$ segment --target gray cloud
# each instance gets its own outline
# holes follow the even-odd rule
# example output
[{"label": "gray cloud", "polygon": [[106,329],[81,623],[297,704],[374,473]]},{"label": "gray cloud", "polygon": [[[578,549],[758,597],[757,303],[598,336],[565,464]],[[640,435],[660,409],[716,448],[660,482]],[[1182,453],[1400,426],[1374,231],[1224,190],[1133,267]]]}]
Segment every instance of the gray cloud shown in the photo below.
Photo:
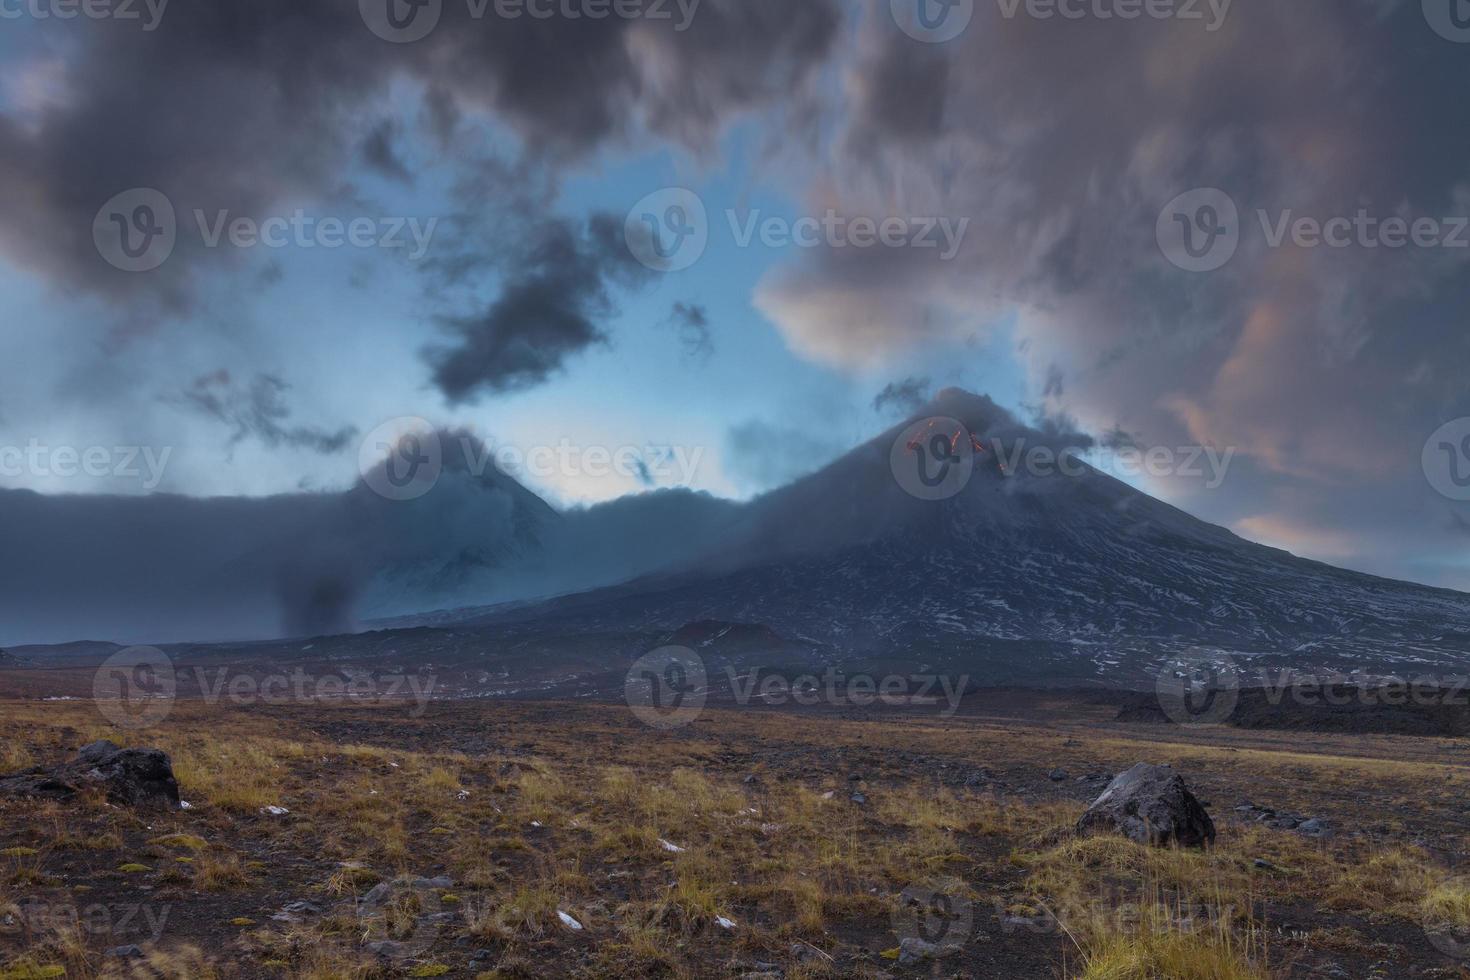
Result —
[{"label": "gray cloud", "polygon": [[[35,26],[67,53],[56,86],[64,95],[19,115],[0,115],[0,249],[14,261],[66,285],[128,301],[129,325],[144,330],[152,317],[188,311],[203,274],[224,260],[185,236],[166,265],[146,275],[123,273],[102,263],[89,238],[93,217],[105,201],[126,188],[154,187],[168,196],[181,218],[197,208],[259,218],[288,202],[331,200],[345,194],[342,174],[356,154],[381,173],[404,180],[410,174],[395,145],[398,130],[382,116],[396,82],[409,99],[422,93],[422,122],[445,142],[469,115],[497,120],[517,136],[528,157],[552,163],[576,160],[645,126],[657,134],[705,146],[728,120],[812,83],[841,23],[836,0],[705,0],[684,33],[672,20],[496,18],[472,19],[464,4],[445,4],[438,28],[417,44],[387,44],[369,32],[353,0],[258,0],[244,12],[215,5],[175,5],[155,32],[116,31],[108,23],[42,21]],[[40,70],[16,63],[10,71]]]},{"label": "gray cloud", "polygon": [[1138,436],[1125,430],[1120,426],[1115,425],[1100,436],[1098,440],[1099,445],[1109,450],[1135,450],[1143,446],[1143,440]]},{"label": "gray cloud", "polygon": [[395,120],[385,120],[374,126],[362,142],[361,149],[362,158],[370,167],[381,175],[405,184],[413,184],[413,177],[407,166],[400,157],[396,144],[399,133],[399,127]]},{"label": "gray cloud", "polygon": [[519,390],[539,384],[561,368],[567,357],[608,339],[598,321],[614,311],[612,287],[637,285],[653,274],[636,261],[624,242],[622,222],[612,214],[593,215],[585,229],[576,229],[567,221],[547,221],[529,232],[531,239],[498,297],[483,313],[467,316],[443,316],[439,320],[453,338],[451,345],[432,347],[424,353],[433,368],[433,381],[451,402],[469,401],[483,394]]},{"label": "gray cloud", "polygon": [[[1072,412],[1086,428],[1148,431],[1151,444],[1232,446],[1241,452],[1226,493],[1180,498],[1218,521],[1270,514],[1280,526],[1311,527],[1329,502],[1357,527],[1384,520],[1384,498],[1395,499],[1400,540],[1437,545],[1419,502],[1425,491],[1417,460],[1425,435],[1468,402],[1458,366],[1470,360],[1470,336],[1457,327],[1470,309],[1464,249],[1268,248],[1256,210],[1325,219],[1366,209],[1378,217],[1463,217],[1470,209],[1470,137],[1448,92],[1470,81],[1470,61],[1427,27],[1418,3],[1304,1],[1290,4],[1235,4],[1220,31],[1208,32],[1197,21],[1008,19],[982,4],[965,35],[945,45],[921,45],[891,27],[884,3],[872,2],[849,83],[837,151],[812,191],[813,204],[856,214],[937,215],[972,219],[963,252],[951,263],[910,249],[816,250],[767,276],[756,298],[796,351],[826,363],[868,371],[898,352],[963,344],[998,329],[1014,329],[1031,389],[1054,411]],[[1240,207],[1241,244],[1232,261],[1212,274],[1187,273],[1166,262],[1155,237],[1156,220],[1171,198],[1197,187],[1224,188]],[[1387,574],[1423,574],[1367,543],[1351,561]]]},{"label": "gray cloud", "polygon": [[929,399],[933,382],[927,377],[917,377],[912,376],[887,384],[873,400],[872,405],[875,412],[891,412],[904,416],[911,415],[920,410]]},{"label": "gray cloud", "polygon": [[706,308],[702,305],[680,301],[674,304],[669,320],[670,324],[676,329],[681,347],[686,357],[694,359],[706,360],[715,352]]},{"label": "gray cloud", "polygon": [[1043,397],[1047,399],[1061,399],[1065,393],[1065,376],[1059,367],[1053,364],[1048,369],[1043,390]]},{"label": "gray cloud", "polygon": [[291,387],[274,374],[258,373],[246,384],[238,383],[227,370],[221,369],[196,379],[188,389],[171,399],[223,424],[230,429],[229,445],[233,447],[250,438],[256,439],[266,446],[304,449],[323,454],[335,454],[346,448],[357,435],[358,429],[348,426],[333,430],[307,425],[289,424],[292,411],[285,398]]}]

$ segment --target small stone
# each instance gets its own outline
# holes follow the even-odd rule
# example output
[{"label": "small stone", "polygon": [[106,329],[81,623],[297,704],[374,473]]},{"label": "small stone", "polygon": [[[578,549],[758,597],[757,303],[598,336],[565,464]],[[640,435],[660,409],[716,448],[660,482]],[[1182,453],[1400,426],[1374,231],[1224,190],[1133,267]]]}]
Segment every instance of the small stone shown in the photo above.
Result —
[{"label": "small stone", "polygon": [[384,881],[376,885],[361,897],[360,904],[367,907],[376,906],[386,899],[392,887],[392,882]]},{"label": "small stone", "polygon": [[381,940],[368,943],[366,949],[372,954],[384,959],[398,960],[405,958],[407,950],[403,943],[389,940]]},{"label": "small stone", "polygon": [[907,937],[900,942],[899,965],[910,966],[935,958],[938,954],[938,948],[935,944],[916,937]]},{"label": "small stone", "polygon": [[818,950],[806,943],[799,942],[791,945],[789,952],[792,957],[799,963],[805,963],[814,961],[821,958]]},{"label": "small stone", "polygon": [[322,914],[321,907],[309,901],[296,901],[286,905],[278,912],[271,916],[271,920],[290,924],[300,923],[305,918]]}]

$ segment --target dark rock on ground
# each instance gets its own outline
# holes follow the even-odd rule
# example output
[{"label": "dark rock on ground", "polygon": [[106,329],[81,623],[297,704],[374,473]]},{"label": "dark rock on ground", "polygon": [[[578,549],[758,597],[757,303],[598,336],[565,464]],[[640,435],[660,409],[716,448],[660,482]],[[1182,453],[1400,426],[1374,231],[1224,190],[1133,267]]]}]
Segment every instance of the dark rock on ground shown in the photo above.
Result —
[{"label": "dark rock on ground", "polygon": [[368,943],[365,948],[370,953],[382,959],[397,961],[406,958],[409,948],[403,943],[390,940],[380,940]]},{"label": "dark rock on ground", "polygon": [[103,787],[110,802],[125,806],[166,805],[177,808],[181,799],[168,755],[158,749],[123,749],[109,741],[98,741],[82,748],[75,759],[55,767],[37,767],[0,778],[0,797],[37,797],[61,800],[70,799],[90,786]]},{"label": "dark rock on ground", "polygon": [[1139,843],[1167,846],[1203,847],[1215,841],[1216,829],[1208,813],[1174,770],[1168,767],[1140,763],[1114,778],[1079,821],[1078,832],[1115,831]]},{"label": "dark rock on ground", "polygon": [[1243,801],[1233,809],[1239,818],[1246,821],[1262,824],[1273,829],[1294,831],[1304,836],[1321,838],[1331,836],[1333,832],[1329,824],[1318,818],[1310,818],[1295,814],[1279,812],[1269,807],[1257,805],[1248,801]]},{"label": "dark rock on ground", "polygon": [[290,924],[300,923],[308,917],[322,915],[322,908],[318,905],[309,901],[302,900],[289,903],[278,912],[271,916],[272,921],[284,922]]},{"label": "dark rock on ground", "polygon": [[1325,822],[1317,818],[1312,818],[1302,822],[1295,828],[1297,832],[1309,836],[1326,836],[1330,834],[1330,828]]},{"label": "dark rock on ground", "polygon": [[937,958],[941,952],[940,948],[935,944],[919,938],[909,937],[901,940],[899,961],[900,965],[909,966]]},{"label": "dark rock on ground", "polygon": [[966,789],[977,789],[987,787],[995,778],[993,773],[983,768],[966,773],[960,772],[947,775],[942,781],[944,785],[953,786],[960,786]]}]

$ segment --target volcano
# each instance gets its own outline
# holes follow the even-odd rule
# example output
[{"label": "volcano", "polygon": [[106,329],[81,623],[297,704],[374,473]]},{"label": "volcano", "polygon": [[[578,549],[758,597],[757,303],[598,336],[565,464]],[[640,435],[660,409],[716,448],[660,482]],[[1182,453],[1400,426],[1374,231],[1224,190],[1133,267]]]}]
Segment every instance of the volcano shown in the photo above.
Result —
[{"label": "volcano", "polygon": [[[965,670],[978,680],[991,683],[1143,681],[1167,658],[1204,649],[1297,669],[1450,670],[1464,665],[1470,652],[1470,596],[1340,569],[1251,542],[1189,515],[1080,462],[1043,472],[1006,465],[1012,447],[1056,448],[1057,435],[1026,426],[985,397],[948,389],[916,416],[809,476],[742,506],[709,548],[656,574],[577,595],[510,608],[477,611],[464,624],[535,633],[676,632],[689,623],[755,623],[840,661],[899,661]],[[971,457],[961,486],[931,491],[908,478],[906,453],[927,453],[933,432]]]}]

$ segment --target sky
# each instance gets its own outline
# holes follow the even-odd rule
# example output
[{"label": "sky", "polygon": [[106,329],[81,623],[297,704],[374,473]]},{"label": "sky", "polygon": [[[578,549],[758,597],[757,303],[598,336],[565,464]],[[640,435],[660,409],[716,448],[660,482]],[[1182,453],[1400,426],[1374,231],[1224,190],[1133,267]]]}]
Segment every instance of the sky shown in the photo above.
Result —
[{"label": "sky", "polygon": [[[679,485],[743,500],[808,472],[917,411],[944,386],[985,393],[1020,416],[1084,433],[1089,458],[1139,487],[1251,539],[1369,573],[1470,590],[1470,329],[1470,109],[1470,35],[1453,0],[1178,0],[684,0],[425,0],[257,0],[249,4],[100,3],[83,16],[63,0],[0,0],[0,487],[42,493],[248,497],[345,490],[360,479],[361,445],[380,425],[406,416],[472,432],[515,461],[542,447],[571,447],[570,462],[511,473],[559,508]],[[1138,473],[1118,454],[1133,449],[1187,462],[1204,446],[1230,459],[1223,474],[1173,464]],[[586,451],[630,448],[643,465],[605,473]]]}]

